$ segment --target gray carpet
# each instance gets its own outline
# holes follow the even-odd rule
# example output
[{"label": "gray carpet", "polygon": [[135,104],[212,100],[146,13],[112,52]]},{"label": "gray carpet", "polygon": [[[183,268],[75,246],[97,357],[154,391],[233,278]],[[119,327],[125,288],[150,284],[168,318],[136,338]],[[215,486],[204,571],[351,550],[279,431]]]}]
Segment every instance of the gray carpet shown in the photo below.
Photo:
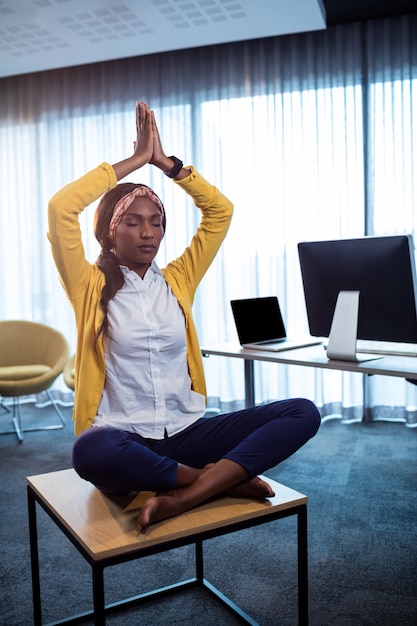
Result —
[{"label": "gray carpet", "polygon": [[[332,419],[322,425],[316,437],[290,459],[268,473],[272,478],[308,495],[310,622],[312,626],[415,626],[417,621],[417,431],[394,423],[344,424]],[[295,518],[289,518],[205,542],[206,577],[230,596],[259,623],[266,626],[296,626],[297,608]],[[71,409],[64,409],[68,427],[62,430],[26,433],[24,442],[19,445],[14,435],[0,436],[1,494],[0,626],[28,626],[33,624],[25,478],[29,475],[68,468],[72,438]],[[47,623],[91,608],[91,582],[90,567],[38,506],[43,620]],[[217,626],[238,624],[238,620],[203,590],[192,590],[109,617],[107,624],[158,626],[167,625]],[[107,569],[105,573],[106,601],[110,602],[194,575],[191,548],[182,548],[178,550]],[[49,423],[55,419],[52,411],[25,405],[23,411],[24,424]],[[0,407],[0,429],[9,428],[10,417]]]}]

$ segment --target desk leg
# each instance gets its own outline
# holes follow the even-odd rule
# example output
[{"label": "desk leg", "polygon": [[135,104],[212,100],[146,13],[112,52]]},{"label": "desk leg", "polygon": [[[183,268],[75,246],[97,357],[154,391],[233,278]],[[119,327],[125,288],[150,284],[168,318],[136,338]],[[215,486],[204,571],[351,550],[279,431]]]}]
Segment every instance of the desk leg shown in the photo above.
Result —
[{"label": "desk leg", "polygon": [[32,585],[33,608],[34,614],[34,626],[38,626],[42,625],[41,606],[40,585],[39,562],[37,529],[36,508],[36,502],[28,486],[27,496],[28,494],[28,514],[29,528],[30,550]]},{"label": "desk leg", "polygon": [[362,422],[369,422],[373,421],[372,418],[372,408],[370,402],[370,388],[371,378],[372,374],[363,374],[363,409]]},{"label": "desk leg", "polygon": [[254,371],[254,360],[244,359],[245,385],[245,407],[248,408],[255,406],[255,394]]},{"label": "desk leg", "polygon": [[305,504],[297,515],[298,553],[298,595],[299,617],[299,626],[308,626],[308,557],[307,534],[307,507]]}]

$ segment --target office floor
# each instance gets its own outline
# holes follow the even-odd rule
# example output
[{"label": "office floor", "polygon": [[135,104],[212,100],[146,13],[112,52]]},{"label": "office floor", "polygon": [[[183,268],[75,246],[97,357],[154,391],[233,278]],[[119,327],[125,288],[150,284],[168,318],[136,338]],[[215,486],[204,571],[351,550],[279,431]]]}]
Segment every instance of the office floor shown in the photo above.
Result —
[{"label": "office floor", "polygon": [[[309,535],[310,626],[413,626],[417,621],[417,545],[415,539],[417,507],[417,430],[386,422],[346,425],[335,419],[323,424],[316,437],[292,457],[268,473],[272,478],[309,495]],[[207,542],[206,559],[210,579],[233,598],[263,626],[294,626],[296,622],[296,555],[294,520],[287,519]],[[2,558],[0,564],[0,625],[5,626],[29,626],[32,622],[31,590],[25,477],[30,475],[69,467],[72,439],[71,409],[64,409],[68,427],[62,430],[26,433],[24,442],[19,445],[14,435],[0,436]],[[72,613],[89,609],[91,601],[91,580],[89,567],[59,530],[54,527],[41,510],[37,517],[41,533],[40,549],[45,623]],[[145,623],[149,626],[188,624],[210,626],[238,624],[237,620],[205,593],[188,591],[159,602],[152,602],[138,609],[109,617],[108,623],[127,626]],[[109,602],[192,574],[191,552],[187,547],[176,551],[111,568],[106,575],[110,577]],[[53,421],[52,410],[24,406],[23,419],[26,424]],[[8,427],[9,416],[0,409],[0,428]]]}]

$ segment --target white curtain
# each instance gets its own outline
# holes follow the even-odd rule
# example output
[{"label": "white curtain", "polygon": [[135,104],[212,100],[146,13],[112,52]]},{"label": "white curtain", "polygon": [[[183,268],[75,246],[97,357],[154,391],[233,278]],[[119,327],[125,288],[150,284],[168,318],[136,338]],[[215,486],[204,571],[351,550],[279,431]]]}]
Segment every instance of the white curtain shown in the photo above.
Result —
[{"label": "white curtain", "polygon": [[[415,232],[417,163],[416,159],[417,67],[417,19],[407,17],[332,27],[328,31],[189,50],[2,79],[0,83],[0,194],[1,206],[0,259],[0,319],[30,319],[52,325],[65,334],[74,350],[75,330],[72,312],[59,284],[46,237],[46,208],[49,197],[60,187],[104,160],[115,163],[131,151],[135,128],[134,111],[136,99],[145,100],[155,109],[165,149],[191,163],[233,200],[236,214],[225,244],[201,286],[194,310],[202,346],[236,339],[229,299],[278,294],[290,334],[308,331],[296,246],[300,240]],[[256,363],[256,401],[299,395],[315,400],[325,415],[340,415],[347,421],[363,418],[364,392],[371,405],[367,419],[398,419],[410,425],[417,423],[417,388],[406,381],[379,377],[363,379],[359,375]],[[129,178],[149,183],[162,196],[167,212],[167,234],[158,259],[160,265],[181,252],[194,231],[199,215],[177,187],[149,166]],[[241,406],[244,394],[242,363],[215,357],[205,360],[209,395],[223,409]],[[93,207],[83,217],[85,244],[89,258],[94,261],[98,250],[92,231]]]}]

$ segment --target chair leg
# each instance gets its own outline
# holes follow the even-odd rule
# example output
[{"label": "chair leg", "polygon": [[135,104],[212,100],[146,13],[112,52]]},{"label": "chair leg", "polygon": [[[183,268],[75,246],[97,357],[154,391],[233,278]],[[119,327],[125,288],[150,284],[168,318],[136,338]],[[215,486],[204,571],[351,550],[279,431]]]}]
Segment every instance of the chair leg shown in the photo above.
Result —
[{"label": "chair leg", "polygon": [[13,417],[12,419],[14,427],[19,443],[23,442],[24,437],[23,436],[23,432],[21,420],[20,403],[18,397],[13,397]]},{"label": "chair leg", "polygon": [[11,409],[5,404],[3,399],[1,397],[0,402],[0,406],[5,412],[10,413],[11,411]]},{"label": "chair leg", "polygon": [[[46,393],[51,402],[51,403],[55,410],[60,420],[61,424],[54,427],[49,427],[52,428],[64,428],[65,426],[65,421],[61,411],[58,405],[52,395],[49,389],[45,391],[47,392]],[[48,429],[46,426],[44,429]]]},{"label": "chair leg", "polygon": [[20,444],[24,438],[23,433],[30,432],[61,429],[65,427],[65,420],[59,407],[52,395],[49,389],[45,391],[60,420],[60,424],[55,424],[44,426],[25,428],[22,425],[19,397],[13,397],[13,408],[12,419],[14,430],[10,431],[1,431],[0,435],[5,434],[16,434]]}]

